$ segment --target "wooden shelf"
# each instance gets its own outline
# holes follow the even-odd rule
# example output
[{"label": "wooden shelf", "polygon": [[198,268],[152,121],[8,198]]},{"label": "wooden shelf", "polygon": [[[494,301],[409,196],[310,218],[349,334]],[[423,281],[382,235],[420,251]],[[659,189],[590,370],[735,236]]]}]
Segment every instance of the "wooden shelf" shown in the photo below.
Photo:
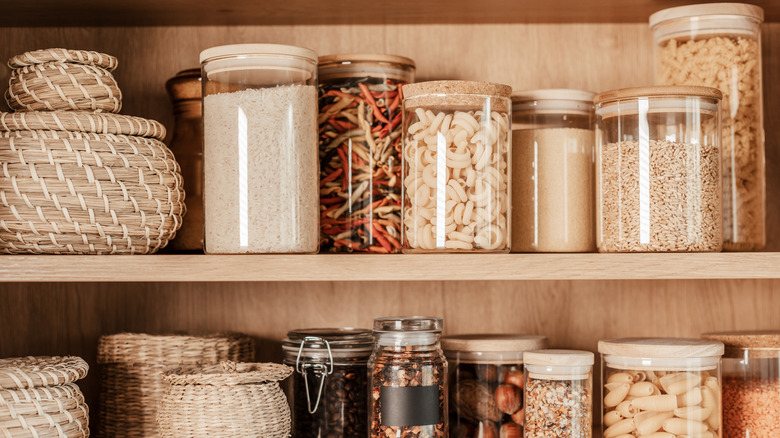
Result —
[{"label": "wooden shelf", "polygon": [[201,255],[99,256],[0,256],[0,282],[182,282],[279,281],[368,281],[527,280],[623,280],[656,279],[780,279],[780,253],[708,253],[704,254],[536,254],[470,255],[452,254],[430,255]]},{"label": "wooden shelf", "polygon": [[[301,24],[369,24],[488,23],[629,23],[646,23],[650,14],[664,8],[689,4],[691,0],[558,0],[543,2],[536,0],[485,0],[477,2],[469,0],[399,0],[392,2],[368,2],[361,0],[344,0],[337,2],[317,0],[257,1],[235,0],[72,0],[39,0],[15,3],[4,9],[4,26],[127,26],[174,25],[278,25]],[[767,22],[780,21],[780,2],[773,0],[753,0],[749,2],[765,8]]]}]

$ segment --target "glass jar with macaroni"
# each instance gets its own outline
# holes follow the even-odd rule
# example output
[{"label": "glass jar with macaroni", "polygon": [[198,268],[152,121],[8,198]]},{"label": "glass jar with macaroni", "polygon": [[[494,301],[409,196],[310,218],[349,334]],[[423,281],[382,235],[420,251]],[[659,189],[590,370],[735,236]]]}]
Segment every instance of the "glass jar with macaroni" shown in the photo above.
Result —
[{"label": "glass jar with macaroni", "polygon": [[599,341],[598,348],[602,358],[602,412],[603,438],[654,436],[681,438],[692,436],[707,438],[720,438],[722,430],[721,423],[721,357],[724,352],[724,343],[697,339],[673,338],[623,338]]},{"label": "glass jar with macaroni", "polygon": [[523,355],[525,351],[542,349],[546,347],[546,338],[542,336],[518,335],[475,335],[449,336],[442,339],[442,346],[450,369],[449,388],[450,435],[454,438],[489,437],[522,437],[524,420],[523,385]]},{"label": "glass jar with macaroni", "polygon": [[511,87],[495,83],[460,81],[435,81],[405,85],[403,89],[403,127],[403,252],[509,252],[511,240],[510,178],[511,140],[510,124],[511,102]]},{"label": "glass jar with macaroni", "polygon": [[761,331],[759,332],[728,332],[704,334],[704,338],[725,343],[725,353],[723,359],[723,436],[732,438],[780,437],[780,331]]},{"label": "glass jar with macaroni", "polygon": [[596,250],[595,238],[594,159],[594,133],[593,92],[564,89],[545,89],[520,92],[512,96],[512,143],[512,252],[591,252]]},{"label": "glass jar with macaroni", "polygon": [[766,183],[765,174],[765,144],[763,122],[761,26],[764,16],[763,8],[754,5],[739,3],[716,3],[676,7],[662,10],[652,15],[649,20],[655,41],[656,81],[659,85],[692,85],[718,88],[723,94],[721,106],[722,122],[721,126],[723,171],[723,195],[724,251],[756,251],[764,247],[766,239],[765,224]]}]

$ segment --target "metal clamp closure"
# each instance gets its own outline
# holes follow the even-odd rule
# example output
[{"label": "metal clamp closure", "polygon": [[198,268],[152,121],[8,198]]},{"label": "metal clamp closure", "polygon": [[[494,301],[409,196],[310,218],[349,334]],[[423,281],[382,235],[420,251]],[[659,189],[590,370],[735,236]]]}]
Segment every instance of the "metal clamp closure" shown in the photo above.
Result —
[{"label": "metal clamp closure", "polygon": [[[328,341],[322,338],[313,336],[307,336],[301,342],[296,361],[296,371],[303,375],[307,398],[308,412],[313,415],[317,410],[321,400],[325,382],[328,375],[332,374],[334,369],[332,353]],[[304,349],[307,343],[312,344],[321,344],[326,347],[328,354],[328,360],[326,364],[318,363],[301,363],[301,357]],[[309,387],[308,374],[311,370],[315,378],[320,378],[318,393],[313,408]]]}]

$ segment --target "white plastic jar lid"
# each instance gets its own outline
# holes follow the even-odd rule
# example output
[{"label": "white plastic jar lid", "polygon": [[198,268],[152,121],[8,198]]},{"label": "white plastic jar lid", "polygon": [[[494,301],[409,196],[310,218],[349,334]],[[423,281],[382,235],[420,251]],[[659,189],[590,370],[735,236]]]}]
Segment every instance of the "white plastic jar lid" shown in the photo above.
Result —
[{"label": "white plastic jar lid", "polygon": [[230,56],[272,55],[280,55],[295,56],[309,59],[316,63],[317,59],[317,54],[313,50],[301,47],[288,45],[276,44],[255,43],[253,44],[237,44],[217,46],[203,50],[200,54],[200,62],[201,64],[211,59],[216,58]]},{"label": "white plastic jar lid", "polygon": [[742,3],[711,3],[709,4],[703,4],[689,5],[669,8],[658,11],[651,15],[649,19],[649,24],[652,30],[658,24],[673,20],[680,19],[698,17],[713,16],[747,18],[760,23],[764,21],[764,11],[761,7],[754,5]]}]

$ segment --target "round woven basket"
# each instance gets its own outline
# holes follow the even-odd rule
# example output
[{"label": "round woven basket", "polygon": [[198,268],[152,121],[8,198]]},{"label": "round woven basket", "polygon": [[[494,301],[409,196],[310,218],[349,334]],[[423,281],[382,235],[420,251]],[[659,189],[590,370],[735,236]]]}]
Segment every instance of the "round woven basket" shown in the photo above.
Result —
[{"label": "round woven basket", "polygon": [[86,362],[77,357],[24,357],[0,360],[0,437],[27,438],[72,438],[89,436],[88,420],[89,412],[82,393],[74,382],[86,376],[88,368]]},{"label": "round woven basket", "polygon": [[166,245],[180,227],[185,210],[183,185],[179,166],[170,150],[160,140],[166,132],[159,123],[138,118],[108,114],[58,112],[0,115],[0,252],[8,253],[61,254],[146,254],[155,252]]},{"label": "round woven basket", "polygon": [[161,436],[165,438],[184,437],[231,437],[244,436],[278,438],[289,437],[291,427],[290,410],[285,396],[278,383],[292,373],[292,368],[279,364],[236,363],[227,361],[217,366],[180,368],[166,372],[162,377],[171,385],[163,398],[158,415]]},{"label": "round woven basket", "polygon": [[14,110],[34,111],[39,110],[82,110],[119,112],[122,105],[122,94],[111,72],[117,65],[117,59],[109,55],[96,52],[61,49],[46,49],[22,54],[10,59],[8,63],[12,70],[6,97],[9,106]]},{"label": "round woven basket", "polygon": [[253,340],[247,336],[235,334],[218,334],[202,337],[177,335],[163,336],[129,333],[101,336],[98,346],[98,362],[101,366],[100,371],[101,386],[100,393],[100,437],[159,437],[156,419],[158,406],[168,386],[161,376],[163,372],[177,367],[216,364],[226,360],[239,361],[253,361],[255,352]]}]

